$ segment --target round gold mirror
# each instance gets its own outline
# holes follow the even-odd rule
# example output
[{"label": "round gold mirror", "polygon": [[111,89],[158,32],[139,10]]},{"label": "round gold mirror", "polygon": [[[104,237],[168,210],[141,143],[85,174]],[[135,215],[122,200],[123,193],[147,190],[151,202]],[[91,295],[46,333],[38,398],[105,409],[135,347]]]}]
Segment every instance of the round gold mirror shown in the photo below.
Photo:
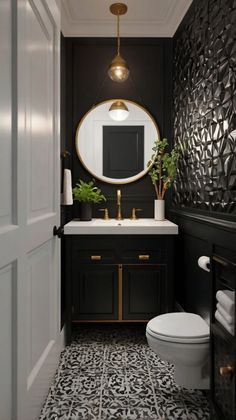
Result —
[{"label": "round gold mirror", "polygon": [[[136,103],[128,100],[114,99],[100,103],[94,107],[84,115],[77,128],[75,141],[77,154],[84,167],[96,178],[104,182],[115,184],[124,184],[133,182],[141,178],[147,173],[149,169],[147,165],[153,153],[152,148],[156,139],[160,139],[159,129],[155,121],[148,111]],[[114,103],[122,101],[128,109],[128,115],[124,121],[116,121],[111,118],[109,114],[110,109],[114,110]]]}]

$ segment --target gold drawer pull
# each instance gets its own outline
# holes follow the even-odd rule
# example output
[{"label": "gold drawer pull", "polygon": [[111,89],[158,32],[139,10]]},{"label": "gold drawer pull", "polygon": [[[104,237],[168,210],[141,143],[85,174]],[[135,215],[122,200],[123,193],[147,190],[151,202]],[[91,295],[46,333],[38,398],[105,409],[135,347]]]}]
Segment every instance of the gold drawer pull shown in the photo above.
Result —
[{"label": "gold drawer pull", "polygon": [[148,261],[150,259],[150,255],[139,255],[139,260],[144,261]]},{"label": "gold drawer pull", "polygon": [[219,370],[220,375],[224,377],[227,376],[231,376],[234,372],[234,368],[231,366],[223,366],[225,367],[220,367]]},{"label": "gold drawer pull", "polygon": [[100,255],[91,255],[91,260],[94,261],[100,261],[102,258],[102,256]]}]

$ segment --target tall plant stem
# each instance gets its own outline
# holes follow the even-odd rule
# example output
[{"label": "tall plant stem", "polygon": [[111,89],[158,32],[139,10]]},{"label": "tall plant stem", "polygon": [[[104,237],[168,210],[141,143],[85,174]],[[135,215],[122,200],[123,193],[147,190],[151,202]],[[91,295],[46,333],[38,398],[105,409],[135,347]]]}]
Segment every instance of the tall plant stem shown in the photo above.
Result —
[{"label": "tall plant stem", "polygon": [[170,180],[168,177],[167,179],[163,186],[161,197],[161,199],[164,199],[165,191],[166,193],[168,183]]},{"label": "tall plant stem", "polygon": [[161,198],[163,201],[164,197],[166,190],[165,186],[163,186]]},{"label": "tall plant stem", "polygon": [[156,182],[155,181],[154,185],[157,197],[158,198],[159,198],[159,194],[158,189]]},{"label": "tall plant stem", "polygon": [[162,151],[160,159],[160,163],[159,176],[159,191],[158,198],[161,198],[162,196],[162,177],[161,179],[162,175],[162,162],[164,151]]}]

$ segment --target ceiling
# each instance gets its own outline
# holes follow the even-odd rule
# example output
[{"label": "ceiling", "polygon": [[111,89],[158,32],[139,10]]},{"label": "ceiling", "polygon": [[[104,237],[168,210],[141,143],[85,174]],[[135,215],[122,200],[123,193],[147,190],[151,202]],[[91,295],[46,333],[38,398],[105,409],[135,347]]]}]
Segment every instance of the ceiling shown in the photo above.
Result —
[{"label": "ceiling", "polygon": [[[128,6],[128,10],[127,14],[121,17],[121,23],[120,28],[122,37],[172,37],[193,0],[124,0],[124,3]],[[57,0],[61,9],[62,21],[62,31],[64,36],[69,37],[112,37],[116,36],[116,17],[111,14],[109,10],[110,5],[117,1],[107,0]]]}]

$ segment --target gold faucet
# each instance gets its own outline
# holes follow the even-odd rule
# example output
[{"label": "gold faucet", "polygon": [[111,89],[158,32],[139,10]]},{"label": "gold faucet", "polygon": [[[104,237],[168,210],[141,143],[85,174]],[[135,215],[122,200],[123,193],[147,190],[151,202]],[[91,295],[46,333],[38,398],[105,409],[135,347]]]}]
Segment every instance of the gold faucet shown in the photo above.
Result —
[{"label": "gold faucet", "polygon": [[122,219],[121,208],[121,190],[117,190],[117,215],[116,220],[122,220],[123,218]]},{"label": "gold faucet", "polygon": [[109,217],[108,208],[102,208],[98,210],[100,211],[104,211],[104,215],[103,219],[105,220],[109,220]]},{"label": "gold faucet", "polygon": [[137,220],[138,218],[136,214],[136,212],[141,211],[143,210],[139,208],[132,208],[132,213],[130,219],[133,220]]}]

